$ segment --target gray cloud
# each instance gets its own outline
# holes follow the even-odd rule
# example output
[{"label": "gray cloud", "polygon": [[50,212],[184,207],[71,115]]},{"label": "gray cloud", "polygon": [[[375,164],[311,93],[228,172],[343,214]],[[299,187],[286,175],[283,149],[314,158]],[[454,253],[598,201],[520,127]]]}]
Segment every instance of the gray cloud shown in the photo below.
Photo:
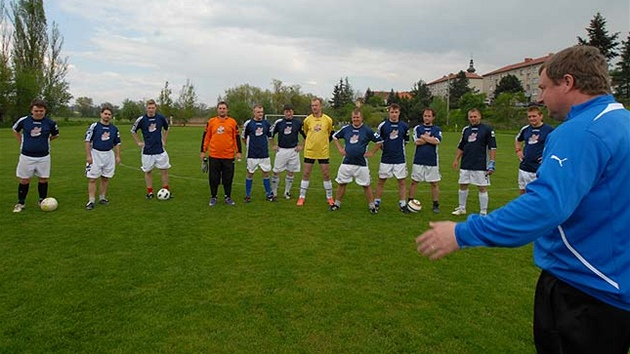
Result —
[{"label": "gray cloud", "polygon": [[[269,89],[272,78],[303,86],[303,91],[327,97],[340,77],[348,77],[356,90],[409,90],[418,79],[431,81],[445,74],[466,68],[472,54],[479,74],[530,57],[538,57],[576,43],[576,35],[586,36],[584,29],[597,10],[607,19],[609,32],[623,32],[624,40],[630,28],[630,11],[628,1],[618,0],[595,3],[591,1],[488,1],[484,2],[454,1],[395,1],[380,4],[361,1],[283,1],[245,0],[223,1],[197,0],[180,1],[154,0],[148,5],[143,1],[103,0],[89,4],[89,11],[85,11],[85,2],[80,0],[59,0],[51,7],[65,37],[65,49],[73,66],[69,78],[73,94],[118,103],[127,97],[137,99],[156,96],[167,79],[176,91],[188,79],[192,80],[202,101],[211,104],[228,88],[247,83]],[[78,28],[78,32],[64,32],[64,28]]]}]

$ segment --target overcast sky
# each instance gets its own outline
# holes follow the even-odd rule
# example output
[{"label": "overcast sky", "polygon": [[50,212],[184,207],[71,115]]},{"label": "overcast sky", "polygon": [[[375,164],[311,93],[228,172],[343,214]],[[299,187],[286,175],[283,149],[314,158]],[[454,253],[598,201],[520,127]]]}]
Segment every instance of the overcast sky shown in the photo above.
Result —
[{"label": "overcast sky", "polygon": [[457,0],[391,0],[387,1],[329,0],[314,1],[296,0],[97,0],[45,0],[48,23],[57,22],[64,39],[63,53],[68,57],[70,90],[74,97],[88,96],[97,104],[107,101],[119,105],[125,99],[142,100],[156,97],[168,80],[176,98],[188,78],[195,86],[200,102],[213,106],[225,90],[244,84],[271,90],[271,79],[277,79],[288,85],[300,85],[303,92],[329,98],[334,86],[341,77],[347,77],[354,90],[364,92],[368,87],[377,91],[408,91],[420,79],[430,82],[446,74],[467,68],[472,55],[478,74],[484,74],[503,66],[521,61],[526,57],[539,57],[577,43],[576,36],[586,37],[585,29],[598,10],[606,18],[608,32],[621,32],[620,38],[626,39],[630,30],[630,0],[493,0],[479,1]]}]

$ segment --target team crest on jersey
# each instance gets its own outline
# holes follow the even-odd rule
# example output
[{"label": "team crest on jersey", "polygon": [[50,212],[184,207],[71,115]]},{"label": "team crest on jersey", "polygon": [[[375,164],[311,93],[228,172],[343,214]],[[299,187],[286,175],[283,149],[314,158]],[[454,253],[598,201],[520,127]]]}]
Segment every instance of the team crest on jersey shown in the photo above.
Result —
[{"label": "team crest on jersey", "polygon": [[391,140],[394,140],[398,138],[399,137],[398,130],[399,129],[395,129],[390,132],[390,136],[389,136]]},{"label": "team crest on jersey", "polygon": [[286,126],[284,129],[284,134],[286,135],[290,135],[292,132],[292,126]]},{"label": "team crest on jersey", "polygon": [[255,131],[255,136],[259,136],[263,135],[263,127],[257,127]]},{"label": "team crest on jersey", "polygon": [[314,128],[314,131],[317,132],[321,131],[322,129],[322,128],[321,124],[316,124]]},{"label": "team crest on jersey", "polygon": [[101,136],[101,141],[108,141],[110,138],[110,132],[108,131],[104,132],[103,132]]},{"label": "team crest on jersey", "polygon": [[357,134],[353,134],[355,135],[352,135],[349,141],[350,144],[354,144],[358,143],[359,139],[359,135]]},{"label": "team crest on jersey", "polygon": [[151,133],[156,131],[157,130],[156,125],[156,123],[151,123],[148,128],[148,131],[151,132]]},{"label": "team crest on jersey", "polygon": [[223,126],[219,126],[217,129],[217,134],[221,134],[225,133],[225,127]]},{"label": "team crest on jersey", "polygon": [[528,140],[528,144],[530,145],[537,144],[539,141],[539,135],[537,134],[532,134],[532,135]]},{"label": "team crest on jersey", "polygon": [[477,141],[477,136],[478,136],[477,132],[473,132],[475,133],[471,133],[468,138],[468,142],[473,142]]},{"label": "team crest on jersey", "polygon": [[37,137],[41,135],[41,127],[37,126],[39,127],[34,127],[30,132],[30,136],[33,137]]}]

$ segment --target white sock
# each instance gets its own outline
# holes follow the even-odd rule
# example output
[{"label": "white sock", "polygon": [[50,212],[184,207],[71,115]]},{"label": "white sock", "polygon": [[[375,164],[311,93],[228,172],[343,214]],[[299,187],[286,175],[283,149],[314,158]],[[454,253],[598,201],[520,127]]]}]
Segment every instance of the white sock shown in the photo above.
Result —
[{"label": "white sock", "polygon": [[332,198],[333,191],[333,187],[331,179],[327,181],[324,181],[323,183],[326,193],[326,198],[328,199]]},{"label": "white sock", "polygon": [[488,192],[479,192],[479,197],[480,211],[483,212],[487,212],[489,200]]},{"label": "white sock", "polygon": [[275,176],[274,174],[271,179],[271,186],[272,192],[274,196],[277,196],[277,193],[279,181],[279,176]]},{"label": "white sock", "polygon": [[290,192],[293,183],[294,177],[290,177],[288,175],[285,179],[285,194]]},{"label": "white sock", "polygon": [[307,181],[303,180],[301,181],[300,190],[300,196],[301,198],[305,198],[307,190],[308,190],[310,181],[306,180]]},{"label": "white sock", "polygon": [[468,190],[459,190],[458,194],[459,198],[459,208],[463,210],[467,209],[466,208],[467,199],[468,195]]}]

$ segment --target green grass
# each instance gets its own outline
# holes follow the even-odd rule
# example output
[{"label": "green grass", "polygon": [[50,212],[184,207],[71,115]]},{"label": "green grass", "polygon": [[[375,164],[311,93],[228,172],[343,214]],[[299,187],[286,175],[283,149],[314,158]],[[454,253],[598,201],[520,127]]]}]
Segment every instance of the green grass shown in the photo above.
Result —
[{"label": "green grass", "polygon": [[[59,210],[48,214],[36,208],[37,190],[33,183],[24,213],[12,214],[17,192],[15,168],[19,151],[9,129],[0,129],[0,344],[0,352],[121,353],[261,352],[268,353],[351,353],[355,352],[442,353],[534,353],[530,321],[537,270],[531,259],[531,246],[518,249],[479,249],[462,251],[434,263],[416,254],[414,238],[428,228],[428,220],[464,220],[449,215],[457,203],[457,173],[450,167],[459,135],[447,132],[440,148],[442,179],[441,215],[430,213],[429,185],[421,184],[417,194],[428,208],[420,213],[404,215],[397,210],[395,183],[388,180],[382,209],[378,215],[369,215],[361,187],[350,184],[342,209],[334,213],[327,211],[320,171],[316,165],[305,207],[297,208],[294,200],[265,203],[260,171],[255,176],[252,204],[243,205],[245,166],[238,163],[233,195],[238,205],[207,207],[209,192],[207,177],[199,171],[199,143],[202,127],[173,127],[167,148],[172,164],[170,186],[176,198],[167,202],[146,201],[139,151],[133,144],[127,126],[122,125],[122,163],[110,185],[110,205],[89,211],[82,209],[87,199],[83,143],[84,126],[61,127],[61,138],[53,142],[50,194],[59,200]],[[498,134],[497,172],[489,189],[491,210],[519,195],[516,186],[517,162],[513,154],[513,133]],[[477,193],[470,191],[468,211],[478,212]],[[340,160],[334,148],[331,170],[335,176]],[[370,160],[373,176],[379,163],[376,156]],[[296,177],[294,196],[300,183]]]}]

